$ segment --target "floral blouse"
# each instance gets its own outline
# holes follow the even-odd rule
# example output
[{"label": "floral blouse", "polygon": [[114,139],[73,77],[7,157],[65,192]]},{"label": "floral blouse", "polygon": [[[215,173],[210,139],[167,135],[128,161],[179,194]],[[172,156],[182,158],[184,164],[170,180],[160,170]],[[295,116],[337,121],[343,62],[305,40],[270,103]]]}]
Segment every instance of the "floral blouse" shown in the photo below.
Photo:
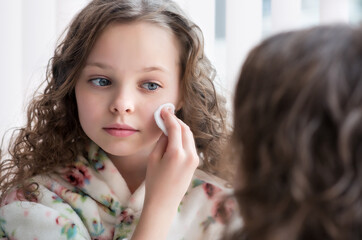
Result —
[{"label": "floral blouse", "polygon": [[[130,239],[141,214],[145,193],[144,182],[132,195],[125,181],[105,153],[94,143],[89,146],[88,161],[85,157],[79,156],[74,164],[50,176],[39,176],[33,179],[38,185],[39,194],[33,197],[32,201],[27,201],[15,190],[8,195],[0,209],[0,239],[23,240],[63,239],[72,240],[80,239],[115,240]],[[225,218],[221,217],[220,210],[221,203],[225,194],[230,194],[231,189],[226,189],[218,179],[197,169],[188,190],[179,206],[177,214],[169,231],[167,239],[177,240],[220,239],[225,228]],[[234,208],[234,203],[226,204],[227,217],[231,215]]]}]

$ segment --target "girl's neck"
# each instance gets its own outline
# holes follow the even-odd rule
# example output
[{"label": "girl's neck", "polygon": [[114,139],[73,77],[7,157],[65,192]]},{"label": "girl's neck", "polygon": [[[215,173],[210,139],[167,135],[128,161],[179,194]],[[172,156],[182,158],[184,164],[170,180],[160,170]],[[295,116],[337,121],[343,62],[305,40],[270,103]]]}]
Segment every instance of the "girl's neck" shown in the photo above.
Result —
[{"label": "girl's neck", "polygon": [[129,189],[131,193],[134,193],[137,189],[143,182],[145,180],[147,168],[147,165],[149,153],[145,154],[140,155],[140,154],[129,156],[115,156],[109,155],[109,157],[112,161],[115,166],[126,182]]}]

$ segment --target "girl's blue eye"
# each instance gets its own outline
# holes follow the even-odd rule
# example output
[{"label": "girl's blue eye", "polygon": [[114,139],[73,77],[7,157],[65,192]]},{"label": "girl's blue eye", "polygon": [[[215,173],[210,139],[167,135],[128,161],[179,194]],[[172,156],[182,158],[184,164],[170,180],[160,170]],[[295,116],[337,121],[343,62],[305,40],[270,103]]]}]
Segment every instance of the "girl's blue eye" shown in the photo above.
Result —
[{"label": "girl's blue eye", "polygon": [[101,78],[95,78],[97,79],[92,79],[91,81],[94,85],[99,86],[106,86],[111,85],[111,81],[107,80],[109,79]]},{"label": "girl's blue eye", "polygon": [[153,91],[159,88],[160,86],[159,84],[152,82],[146,82],[148,83],[144,83],[143,82],[142,87],[148,90]]}]

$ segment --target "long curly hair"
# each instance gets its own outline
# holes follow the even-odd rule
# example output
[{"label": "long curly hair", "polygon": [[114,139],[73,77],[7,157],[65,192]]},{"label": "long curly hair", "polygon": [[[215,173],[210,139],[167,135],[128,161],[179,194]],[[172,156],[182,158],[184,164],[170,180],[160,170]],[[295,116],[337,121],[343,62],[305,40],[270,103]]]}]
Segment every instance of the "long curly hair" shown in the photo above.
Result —
[{"label": "long curly hair", "polygon": [[[228,136],[226,121],[225,99],[216,93],[214,84],[215,70],[204,53],[203,35],[198,26],[191,22],[176,4],[167,0],[93,0],[72,20],[64,39],[57,47],[51,60],[48,65],[46,84],[44,92],[30,103],[27,113],[27,123],[25,127],[18,129],[9,148],[10,158],[2,161],[0,165],[0,192],[6,193],[11,187],[18,186],[26,187],[26,179],[36,175],[50,173],[56,169],[73,162],[78,154],[84,154],[85,143],[89,140],[82,129],[78,117],[74,88],[77,80],[88,56],[95,42],[105,28],[112,23],[129,23],[139,21],[149,22],[172,31],[180,43],[181,51],[181,85],[183,101],[183,107],[175,114],[189,126],[194,134],[197,149],[203,160],[203,164],[201,168],[210,173],[226,178],[231,175],[226,171],[226,164],[222,163],[221,152]],[[32,188],[24,192],[31,193]]]},{"label": "long curly hair", "polygon": [[235,194],[240,206],[240,213],[243,220],[243,228],[232,239],[267,240],[312,240],[316,239],[353,240],[362,239],[362,28],[342,25],[318,27],[278,34],[265,40],[250,52],[242,68],[238,83],[234,100],[234,131],[232,137],[232,147],[234,156],[239,163]]}]

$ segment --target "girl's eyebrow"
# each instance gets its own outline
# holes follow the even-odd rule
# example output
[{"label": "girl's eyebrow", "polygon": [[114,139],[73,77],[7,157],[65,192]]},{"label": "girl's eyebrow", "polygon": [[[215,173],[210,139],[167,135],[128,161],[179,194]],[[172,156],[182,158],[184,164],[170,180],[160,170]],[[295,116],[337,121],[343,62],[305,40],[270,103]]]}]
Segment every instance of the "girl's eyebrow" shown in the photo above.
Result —
[{"label": "girl's eyebrow", "polygon": [[146,72],[159,71],[167,73],[170,72],[167,69],[161,66],[149,66],[151,67],[146,67],[140,70],[142,71],[139,72]]},{"label": "girl's eyebrow", "polygon": [[[140,70],[139,72],[149,72],[158,71],[166,73],[169,73],[169,71],[165,68],[159,65],[155,65],[155,66],[146,67]],[[104,69],[113,69],[113,67],[107,64],[99,62],[86,62],[85,67],[90,66],[90,67],[93,66],[98,67]]]},{"label": "girl's eyebrow", "polygon": [[113,69],[113,67],[109,65],[103,63],[97,62],[86,62],[85,67],[89,66],[93,66],[105,69]]}]

